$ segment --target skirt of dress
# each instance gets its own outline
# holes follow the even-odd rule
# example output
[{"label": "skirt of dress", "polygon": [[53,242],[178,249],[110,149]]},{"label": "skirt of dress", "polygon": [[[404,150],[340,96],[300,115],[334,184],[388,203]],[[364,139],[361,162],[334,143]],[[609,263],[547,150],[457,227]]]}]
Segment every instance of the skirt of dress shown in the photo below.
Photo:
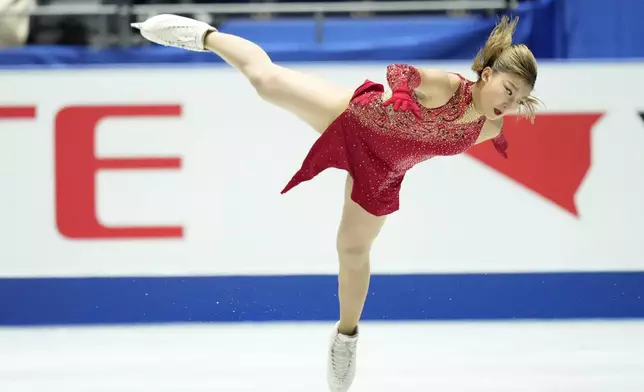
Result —
[{"label": "skirt of dress", "polygon": [[[399,209],[399,194],[404,175],[393,171],[369,149],[367,143],[361,138],[368,134],[362,125],[355,120],[348,108],[321,134],[309,151],[300,168],[291,179],[281,193],[285,193],[302,182],[310,180],[328,168],[335,168],[347,171],[353,180],[353,187],[351,193],[351,199],[372,215],[381,216],[393,213]],[[384,85],[367,80],[355,90],[351,101],[365,94],[381,94],[384,90]]]}]

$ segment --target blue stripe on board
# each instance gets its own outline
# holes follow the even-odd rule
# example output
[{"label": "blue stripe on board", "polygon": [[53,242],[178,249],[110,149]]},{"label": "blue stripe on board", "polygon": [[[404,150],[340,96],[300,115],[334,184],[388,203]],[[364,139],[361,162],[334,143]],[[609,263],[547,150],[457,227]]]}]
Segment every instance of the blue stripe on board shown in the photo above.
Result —
[{"label": "blue stripe on board", "polygon": [[[0,325],[44,325],[191,322],[286,321],[328,321],[337,319],[336,276],[311,276],[182,277],[144,278],[66,278],[0,279]],[[644,318],[644,272],[604,272],[600,273],[404,275],[374,275],[364,316],[365,320],[493,320],[518,319]]]}]

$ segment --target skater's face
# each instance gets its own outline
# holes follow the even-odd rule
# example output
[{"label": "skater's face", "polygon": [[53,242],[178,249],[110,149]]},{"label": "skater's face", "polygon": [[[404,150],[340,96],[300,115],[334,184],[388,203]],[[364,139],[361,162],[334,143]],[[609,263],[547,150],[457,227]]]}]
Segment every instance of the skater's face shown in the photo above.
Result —
[{"label": "skater's face", "polygon": [[508,114],[512,114],[517,113],[518,109],[523,105],[530,95],[531,91],[531,87],[527,82],[517,75],[494,71],[488,67],[482,73],[481,77],[480,102],[481,110],[486,117],[490,119],[497,119]]}]

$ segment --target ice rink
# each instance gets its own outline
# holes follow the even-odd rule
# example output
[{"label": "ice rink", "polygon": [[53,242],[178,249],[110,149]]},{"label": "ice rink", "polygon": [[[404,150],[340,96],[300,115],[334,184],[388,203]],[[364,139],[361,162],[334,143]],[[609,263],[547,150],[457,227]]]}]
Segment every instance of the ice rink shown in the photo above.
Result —
[{"label": "ice rink", "polygon": [[[325,350],[332,324],[325,323],[271,324],[249,323],[123,327],[0,328],[0,392],[152,392],[233,391],[282,392],[289,391],[327,391],[325,381]],[[362,323],[357,379],[351,392],[418,391],[439,391],[444,392],[483,391],[640,392],[644,390],[644,321],[576,322],[510,322]]]},{"label": "ice rink", "polygon": [[[644,0],[440,0],[430,1],[254,0],[72,1],[0,0],[0,218],[0,392],[327,392],[327,349],[337,317],[361,314],[356,380],[349,392],[644,392]],[[129,24],[167,13],[197,18],[214,26],[205,53],[184,48],[200,49],[205,25],[165,16],[154,29],[167,45]],[[17,4],[38,3],[19,17],[4,18]],[[22,19],[26,42],[16,44],[12,26]],[[356,181],[349,194],[359,207],[347,202],[347,174]],[[495,29],[503,14],[520,20]],[[368,212],[388,216],[382,229]],[[291,190],[290,179],[304,180]]]}]

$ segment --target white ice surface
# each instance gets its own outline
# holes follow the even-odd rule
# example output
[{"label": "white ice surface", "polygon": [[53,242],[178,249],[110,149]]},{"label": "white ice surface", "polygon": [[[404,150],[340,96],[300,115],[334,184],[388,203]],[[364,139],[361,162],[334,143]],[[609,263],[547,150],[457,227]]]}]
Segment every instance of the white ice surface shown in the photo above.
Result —
[{"label": "white ice surface", "polygon": [[[12,328],[0,329],[0,392],[179,392],[208,391],[309,392],[326,391],[325,378],[326,347],[332,323],[300,324],[256,324],[145,326],[138,327]],[[644,321],[637,322],[395,323],[366,323],[362,324],[357,378],[351,392],[402,392],[406,391],[449,392],[474,391],[577,392],[644,392]]]}]

